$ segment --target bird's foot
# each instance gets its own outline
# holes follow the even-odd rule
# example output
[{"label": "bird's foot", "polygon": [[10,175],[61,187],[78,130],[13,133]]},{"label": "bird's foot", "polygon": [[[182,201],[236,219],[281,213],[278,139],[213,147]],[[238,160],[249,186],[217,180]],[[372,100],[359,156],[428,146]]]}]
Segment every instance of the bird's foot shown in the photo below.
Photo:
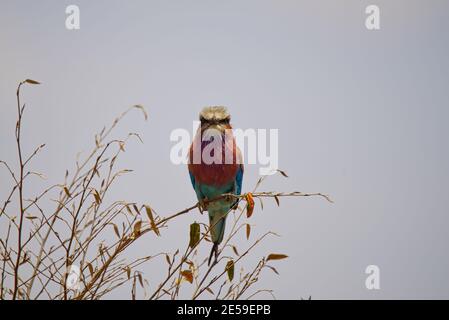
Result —
[{"label": "bird's foot", "polygon": [[226,201],[231,203],[235,203],[231,206],[231,210],[236,210],[238,207],[238,198],[235,197],[231,195],[226,195],[225,198]]},{"label": "bird's foot", "polygon": [[237,198],[229,194],[224,197],[225,201],[231,204],[231,210],[234,210],[238,208],[238,198]]},{"label": "bird's foot", "polygon": [[198,208],[201,214],[203,214],[204,211],[207,211],[207,198],[200,200],[199,201]]}]

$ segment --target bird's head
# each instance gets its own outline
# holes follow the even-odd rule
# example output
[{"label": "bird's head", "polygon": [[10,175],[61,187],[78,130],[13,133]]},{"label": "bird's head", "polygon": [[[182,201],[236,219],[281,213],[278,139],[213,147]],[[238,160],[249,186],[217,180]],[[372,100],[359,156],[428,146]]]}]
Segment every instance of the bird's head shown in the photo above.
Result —
[{"label": "bird's head", "polygon": [[209,129],[214,129],[223,132],[227,129],[231,129],[230,120],[230,115],[228,112],[226,107],[222,106],[210,106],[206,107],[200,112],[199,119],[201,123],[201,130],[203,131]]}]

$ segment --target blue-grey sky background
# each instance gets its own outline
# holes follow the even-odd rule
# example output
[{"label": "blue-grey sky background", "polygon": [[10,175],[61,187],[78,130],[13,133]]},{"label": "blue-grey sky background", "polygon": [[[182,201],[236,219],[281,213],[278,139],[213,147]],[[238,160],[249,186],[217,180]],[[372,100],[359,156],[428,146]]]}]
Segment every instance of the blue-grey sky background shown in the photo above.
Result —
[{"label": "blue-grey sky background", "polygon": [[[15,90],[18,82],[26,78],[42,81],[42,85],[24,88],[23,99],[28,104],[23,129],[24,148],[29,151],[44,141],[48,147],[34,162],[34,169],[46,173],[47,181],[34,180],[25,191],[31,194],[46,185],[61,182],[66,168],[72,168],[77,151],[88,151],[93,143],[93,135],[129,106],[138,103],[146,107],[150,116],[146,123],[136,111],[118,127],[117,138],[129,132],[140,132],[145,144],[130,143],[120,165],[135,170],[133,174],[124,176],[111,197],[151,204],[162,215],[172,213],[196,202],[185,166],[175,166],[170,161],[170,132],[178,127],[189,130],[202,107],[208,105],[227,105],[237,128],[279,128],[279,165],[291,178],[269,177],[262,190],[320,192],[330,195],[336,202],[332,205],[318,198],[281,199],[281,206],[266,201],[263,212],[258,206],[252,219],[254,237],[270,229],[282,235],[260,245],[244,265],[249,266],[269,252],[287,253],[290,258],[274,263],[281,276],[268,271],[263,273],[259,287],[273,289],[277,298],[348,299],[449,298],[448,213],[449,154],[448,149],[449,121],[449,1],[285,1],[1,1],[0,5],[0,159],[13,163],[15,159],[14,131],[16,111]],[[188,225],[194,220],[206,222],[206,217],[195,212],[178,219],[159,239],[149,236],[132,248],[133,254],[149,255],[155,252],[183,247],[188,237]],[[376,3],[380,8],[381,30],[369,32],[365,27],[365,6]],[[65,28],[65,7],[70,4],[78,5],[81,12],[81,30],[70,31]],[[380,290],[365,289],[365,267],[371,264],[379,265],[381,274]],[[251,190],[258,178],[258,165],[246,166],[243,191]],[[153,264],[142,268],[153,287],[164,269]],[[0,171],[0,201],[5,199],[7,173]],[[130,289],[126,287],[110,297],[128,299]],[[249,245],[242,236],[238,247]]]}]

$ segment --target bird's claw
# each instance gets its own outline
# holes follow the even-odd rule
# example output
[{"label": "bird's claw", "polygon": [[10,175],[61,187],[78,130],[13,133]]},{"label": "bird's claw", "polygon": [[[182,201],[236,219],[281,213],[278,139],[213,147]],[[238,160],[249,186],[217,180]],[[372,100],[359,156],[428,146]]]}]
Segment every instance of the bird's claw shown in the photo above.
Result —
[{"label": "bird's claw", "polygon": [[202,199],[204,200],[199,200],[198,207],[199,210],[202,215],[204,211],[207,211],[207,205],[206,203],[207,199]]}]

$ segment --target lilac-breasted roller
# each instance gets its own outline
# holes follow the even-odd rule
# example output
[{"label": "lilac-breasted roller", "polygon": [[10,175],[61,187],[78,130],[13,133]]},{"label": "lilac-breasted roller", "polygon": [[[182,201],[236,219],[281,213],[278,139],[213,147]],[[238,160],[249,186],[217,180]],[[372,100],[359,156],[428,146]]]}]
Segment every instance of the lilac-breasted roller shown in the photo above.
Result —
[{"label": "lilac-breasted roller", "polygon": [[191,181],[200,205],[200,210],[208,211],[210,231],[213,245],[209,259],[209,265],[213,254],[217,260],[218,250],[218,246],[223,239],[225,228],[225,223],[226,217],[229,211],[236,208],[237,200],[232,197],[225,197],[216,201],[207,202],[206,200],[211,200],[219,197],[224,194],[241,194],[244,167],[243,166],[241,153],[235,142],[230,123],[230,115],[225,107],[219,106],[205,107],[200,113],[200,126],[195,136],[189,151],[189,161],[188,168]]}]

